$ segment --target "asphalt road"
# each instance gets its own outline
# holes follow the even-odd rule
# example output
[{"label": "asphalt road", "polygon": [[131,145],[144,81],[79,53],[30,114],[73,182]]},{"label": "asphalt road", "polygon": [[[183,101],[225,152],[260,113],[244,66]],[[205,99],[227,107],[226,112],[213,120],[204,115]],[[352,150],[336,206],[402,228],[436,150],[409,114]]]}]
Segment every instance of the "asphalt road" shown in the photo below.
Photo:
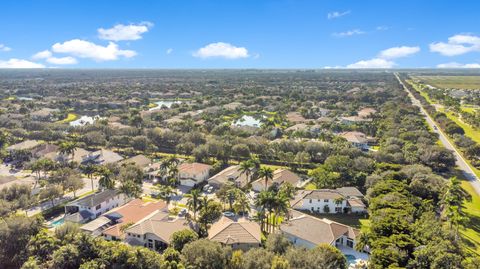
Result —
[{"label": "asphalt road", "polygon": [[420,108],[421,112],[424,116],[427,123],[432,127],[433,131],[439,135],[439,139],[444,146],[446,148],[452,151],[456,159],[456,164],[460,170],[461,170],[465,177],[471,184],[474,188],[478,195],[480,195],[480,183],[479,179],[455,147],[447,138],[445,134],[444,134],[433,120],[428,114],[423,107],[418,99],[416,99],[413,95],[403,83],[395,72],[396,77],[400,83],[407,92],[412,101],[412,103]]}]

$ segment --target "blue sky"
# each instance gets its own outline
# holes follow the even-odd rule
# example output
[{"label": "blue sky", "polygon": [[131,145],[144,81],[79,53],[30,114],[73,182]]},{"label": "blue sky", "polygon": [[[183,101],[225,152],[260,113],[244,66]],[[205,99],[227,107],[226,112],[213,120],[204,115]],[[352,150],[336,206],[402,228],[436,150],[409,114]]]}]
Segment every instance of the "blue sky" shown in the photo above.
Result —
[{"label": "blue sky", "polygon": [[480,67],[480,26],[479,19],[480,1],[358,1],[334,0],[330,1],[286,0],[269,1],[265,0],[193,1],[172,0],[168,1],[73,1],[31,1],[0,1],[0,67],[122,68],[346,68],[372,67],[389,68],[430,67]]}]

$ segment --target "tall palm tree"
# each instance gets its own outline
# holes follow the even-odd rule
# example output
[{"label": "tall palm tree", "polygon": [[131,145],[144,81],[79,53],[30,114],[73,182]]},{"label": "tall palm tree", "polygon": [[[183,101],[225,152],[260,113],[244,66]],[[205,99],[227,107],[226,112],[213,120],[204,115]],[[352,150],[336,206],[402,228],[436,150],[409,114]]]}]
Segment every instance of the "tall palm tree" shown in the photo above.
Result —
[{"label": "tall palm tree", "polygon": [[99,167],[99,169],[97,171],[97,175],[100,176],[99,183],[99,187],[101,187],[105,189],[113,189],[115,185],[115,183],[112,176],[113,176],[113,174],[111,170],[106,167]]},{"label": "tall palm tree", "polygon": [[155,187],[160,193],[160,197],[166,201],[167,203],[167,207],[169,205],[173,195],[176,195],[177,193],[176,189],[173,188],[173,187],[166,185],[156,185]]},{"label": "tall palm tree", "polygon": [[246,178],[247,176],[247,181],[249,182],[251,178],[250,178],[253,172],[254,167],[254,163],[250,160],[248,160],[240,163],[239,169],[241,173],[240,174],[240,175],[245,174]]},{"label": "tall palm tree", "polygon": [[73,162],[74,158],[74,153],[78,146],[78,142],[74,141],[63,141],[65,142],[61,142],[59,146],[59,152],[64,155],[67,155],[67,158],[70,154],[71,156],[71,162]]},{"label": "tall palm tree", "polygon": [[290,207],[290,203],[289,202],[290,198],[286,195],[283,193],[279,193],[273,197],[275,197],[275,198],[272,202],[272,209],[274,213],[274,216],[272,220],[273,228],[273,230],[275,230],[278,220],[280,216],[284,216],[288,214],[288,211]]},{"label": "tall palm tree", "polygon": [[268,221],[264,222],[266,224],[266,228],[262,227],[263,231],[269,231],[269,224],[272,211],[275,199],[276,199],[276,194],[272,192],[266,191],[262,191],[257,197],[255,204],[256,207],[260,208],[260,211],[263,212],[263,213],[267,220]]},{"label": "tall palm tree", "polygon": [[81,169],[84,174],[91,180],[91,185],[92,191],[94,191],[93,176],[93,175],[97,170],[97,169],[96,165],[89,163],[87,164],[82,166]]},{"label": "tall palm tree", "polygon": [[250,202],[247,197],[245,193],[243,191],[239,191],[237,194],[237,198],[234,206],[235,210],[236,213],[241,212],[243,217],[245,214],[245,212],[249,212],[250,210]]},{"label": "tall palm tree", "polygon": [[189,209],[189,210],[193,211],[194,217],[194,222],[196,219],[196,215],[198,210],[200,206],[200,200],[201,194],[200,190],[196,189],[194,189],[189,193],[184,196],[188,198],[187,202],[187,206]]},{"label": "tall palm tree", "polygon": [[268,188],[268,182],[269,180],[273,180],[273,170],[269,167],[264,167],[266,166],[259,168],[258,174],[259,178],[263,178],[265,183],[265,192]]}]

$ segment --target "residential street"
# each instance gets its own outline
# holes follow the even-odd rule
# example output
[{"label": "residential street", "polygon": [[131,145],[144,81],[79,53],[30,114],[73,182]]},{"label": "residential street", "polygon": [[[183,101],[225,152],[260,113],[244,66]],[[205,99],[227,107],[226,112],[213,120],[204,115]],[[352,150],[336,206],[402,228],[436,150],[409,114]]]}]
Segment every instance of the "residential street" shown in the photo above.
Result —
[{"label": "residential street", "polygon": [[444,146],[448,149],[452,151],[456,159],[456,163],[458,167],[469,181],[474,188],[476,192],[480,195],[480,182],[478,178],[458,151],[447,138],[446,136],[437,125],[424,109],[419,100],[415,98],[405,85],[403,83],[398,76],[395,72],[395,76],[403,87],[408,93],[414,105],[420,107],[421,112],[425,117],[428,124],[432,127],[433,131],[439,135],[439,139]]}]

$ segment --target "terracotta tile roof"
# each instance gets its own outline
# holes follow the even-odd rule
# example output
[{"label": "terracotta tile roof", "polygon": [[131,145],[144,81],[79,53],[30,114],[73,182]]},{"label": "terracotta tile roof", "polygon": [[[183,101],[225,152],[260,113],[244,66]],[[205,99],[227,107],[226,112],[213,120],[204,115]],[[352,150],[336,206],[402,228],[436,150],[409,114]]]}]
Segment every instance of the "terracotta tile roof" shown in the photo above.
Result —
[{"label": "terracotta tile roof", "polygon": [[178,166],[179,173],[186,173],[191,175],[194,174],[202,173],[203,172],[211,169],[213,167],[211,166],[206,164],[198,163],[183,163]]},{"label": "terracotta tile roof", "polygon": [[[278,169],[273,172],[273,180],[268,181],[267,184],[268,187],[275,183],[279,185],[283,184],[283,183],[287,182],[291,183],[295,188],[301,179],[298,175],[294,173],[287,169]],[[255,182],[259,182],[263,184],[264,186],[264,180],[265,179],[261,178],[255,181]]]},{"label": "terracotta tile roof", "polygon": [[117,224],[110,227],[103,231],[103,234],[119,237],[123,236],[123,232],[121,230],[122,226],[130,223],[134,224],[156,211],[166,208],[166,203],[162,201],[154,202],[145,202],[140,199],[135,199],[126,204],[119,208],[109,211],[105,215],[112,213],[119,213],[122,217],[121,222]]},{"label": "terracotta tile roof", "polygon": [[6,148],[8,150],[28,150],[36,147],[40,145],[42,143],[36,140],[25,140],[25,141],[12,145]]},{"label": "terracotta tile roof", "polygon": [[255,222],[248,220],[244,218],[237,219],[233,219],[223,216],[221,219],[212,225],[208,232],[208,239],[219,242],[224,244],[243,243],[261,243],[261,232],[259,224]]},{"label": "terracotta tile roof", "polygon": [[344,138],[349,142],[356,143],[366,143],[368,142],[368,138],[367,137],[364,133],[358,132],[344,132],[339,135]]}]

